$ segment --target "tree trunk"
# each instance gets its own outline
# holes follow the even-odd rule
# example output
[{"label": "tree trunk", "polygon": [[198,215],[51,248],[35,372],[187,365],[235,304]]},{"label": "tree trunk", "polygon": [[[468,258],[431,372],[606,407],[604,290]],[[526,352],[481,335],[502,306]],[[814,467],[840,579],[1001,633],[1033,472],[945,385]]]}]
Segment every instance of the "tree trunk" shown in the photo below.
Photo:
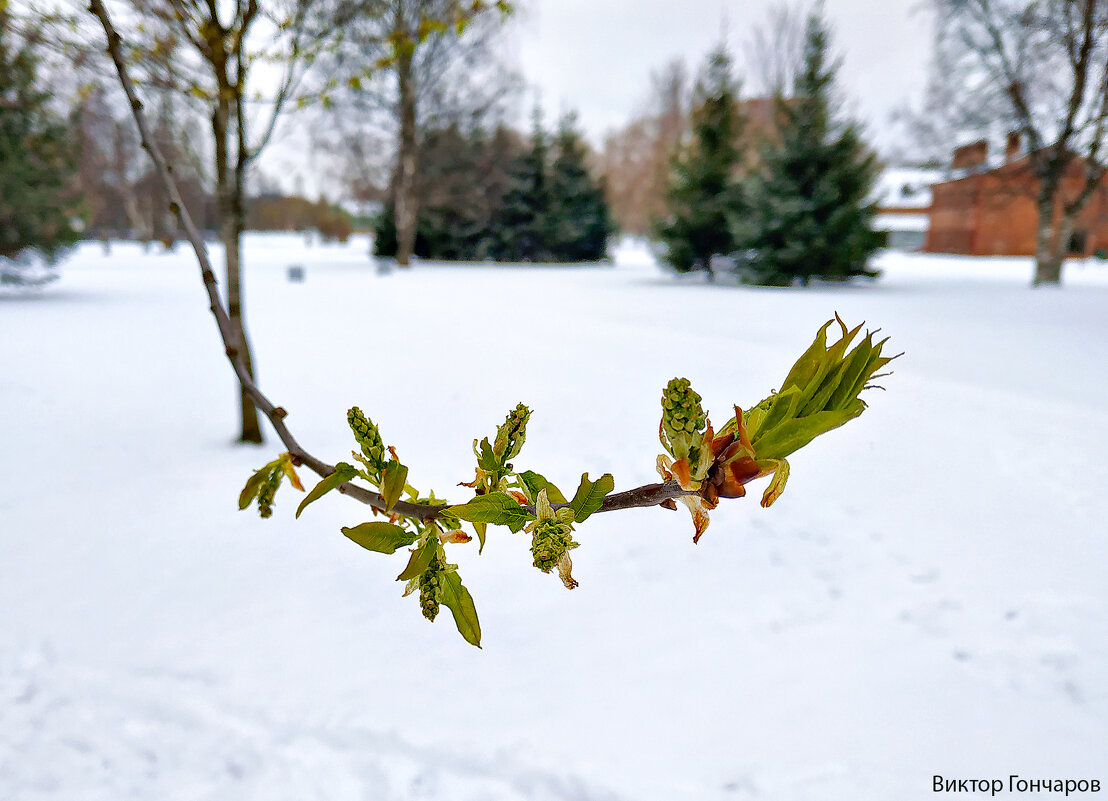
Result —
[{"label": "tree trunk", "polygon": [[[229,166],[228,137],[230,118],[230,101],[222,98],[212,118],[215,147],[217,194],[220,222],[220,236],[224,246],[228,312],[235,339],[234,347],[243,360],[249,375],[254,378],[251,353],[243,322],[241,263],[240,247],[244,221],[243,184],[241,172],[238,164],[233,174]],[[263,439],[257,410],[247,392],[239,386],[240,412],[240,442],[261,443]]]},{"label": "tree trunk", "polygon": [[1048,180],[1044,181],[1038,200],[1038,226],[1036,244],[1034,286],[1047,285],[1060,285],[1063,261],[1067,242],[1060,242],[1060,232],[1055,222],[1056,188],[1053,181]]},{"label": "tree trunk", "polygon": [[394,202],[397,245],[397,265],[408,266],[414,249],[416,234],[417,205],[415,173],[416,169],[416,114],[415,91],[412,81],[412,55],[404,52],[397,60],[396,69],[398,85],[399,123],[397,164],[394,179]]}]

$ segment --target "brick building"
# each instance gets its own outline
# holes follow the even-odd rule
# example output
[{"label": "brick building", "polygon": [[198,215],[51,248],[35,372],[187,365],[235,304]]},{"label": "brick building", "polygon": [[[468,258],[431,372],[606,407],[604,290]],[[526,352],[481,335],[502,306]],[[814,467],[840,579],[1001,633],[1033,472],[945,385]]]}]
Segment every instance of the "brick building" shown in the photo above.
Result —
[{"label": "brick building", "polygon": [[[929,213],[930,221],[924,247],[925,251],[979,255],[1035,255],[1038,216],[1035,199],[1038,183],[1030,168],[1027,156],[1021,154],[1018,134],[1009,137],[1003,164],[989,166],[987,142],[979,141],[955,150],[951,166],[951,179],[932,185],[932,202]],[[1071,255],[1086,256],[1108,248],[1108,182],[1107,178],[1102,181],[1077,219],[1069,247]],[[1060,213],[1062,199],[1074,198],[1084,183],[1082,164],[1079,160],[1071,164],[1063,179],[1058,207]]]},{"label": "brick building", "polygon": [[929,224],[929,212],[932,201],[931,186],[945,177],[945,171],[926,168],[892,167],[883,170],[875,185],[872,197],[878,205],[873,228],[886,232],[886,246],[894,250],[917,251],[923,248]]}]

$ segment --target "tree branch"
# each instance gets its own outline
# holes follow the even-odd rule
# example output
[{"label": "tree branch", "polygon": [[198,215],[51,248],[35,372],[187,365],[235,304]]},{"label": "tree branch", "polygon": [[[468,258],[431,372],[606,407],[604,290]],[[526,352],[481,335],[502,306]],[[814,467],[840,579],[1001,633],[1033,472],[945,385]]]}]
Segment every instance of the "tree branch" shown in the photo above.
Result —
[{"label": "tree branch", "polygon": [[[254,383],[240,354],[234,346],[235,336],[228,313],[219,295],[217,279],[201,236],[184,203],[173,175],[173,171],[153,139],[122,52],[122,40],[112,23],[102,0],[90,0],[89,11],[98,18],[105,32],[108,50],[135,120],[143,146],[152,159],[159,180],[170,199],[170,208],[177,218],[196,256],[209,301],[209,307],[215,319],[227,356],[242,387],[265,415],[295,463],[304,465],[323,478],[334,472],[335,467],[317,458],[300,446],[285,424],[286,410],[272,402]],[[660,484],[651,484],[607,496],[598,512],[656,506],[680,497],[697,493],[683,490],[675,480]],[[391,507],[389,513],[425,522],[438,517],[446,505],[422,505],[400,501]],[[348,482],[339,487],[339,491],[380,511],[386,511],[386,504],[378,493]]]}]

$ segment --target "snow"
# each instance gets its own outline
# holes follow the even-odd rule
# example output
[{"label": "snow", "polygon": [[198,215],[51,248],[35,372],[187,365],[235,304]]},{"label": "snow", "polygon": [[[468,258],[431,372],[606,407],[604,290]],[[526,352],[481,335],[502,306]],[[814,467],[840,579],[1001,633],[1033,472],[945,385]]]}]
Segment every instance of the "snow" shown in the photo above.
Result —
[{"label": "snow", "polygon": [[[581,473],[614,472],[618,490],[653,480],[659,395],[669,377],[687,375],[718,421],[770,391],[832,312],[882,328],[905,354],[861,418],[796,453],[786,494],[768,511],[751,499],[723,503],[698,546],[685,511],[643,510],[595,516],[579,529],[573,593],[531,567],[526,538],[495,529],[485,552],[450,546],[482,619],[484,649],[470,648],[444,618],[430,626],[394,580],[404,559],[364,552],[338,529],[368,519],[365,507],[338,495],[318,501],[295,522],[296,493],[282,489],[271,521],[235,509],[246,476],[280,450],[232,446],[235,389],[188,250],[165,254],[126,244],[82,246],[49,288],[0,292],[0,399],[6,454],[0,479],[0,799],[39,800],[631,799],[638,801],[917,799],[933,797],[931,778],[1108,778],[1108,593],[1106,586],[1108,331],[1108,268],[1094,263],[1068,266],[1064,288],[1030,290],[1030,261],[884,253],[876,283],[786,290],[717,286],[660,272],[644,244],[626,243],[611,267],[440,268],[430,263],[380,276],[365,256],[366,243],[308,247],[298,237],[255,236],[246,241],[246,306],[261,382],[306,448],[333,462],[352,448],[344,410],[360,404],[398,449],[416,486],[460,499],[473,470],[471,439],[489,434],[518,400],[534,408],[527,445],[516,462],[572,489]],[[285,279],[289,264],[305,265],[303,284]]]}]

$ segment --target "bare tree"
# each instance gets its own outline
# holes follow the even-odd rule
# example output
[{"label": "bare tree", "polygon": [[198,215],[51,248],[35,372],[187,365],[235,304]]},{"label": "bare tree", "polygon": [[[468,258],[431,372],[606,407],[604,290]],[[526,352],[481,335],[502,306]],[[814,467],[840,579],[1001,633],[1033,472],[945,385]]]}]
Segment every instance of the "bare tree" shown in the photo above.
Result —
[{"label": "bare tree", "polygon": [[1004,124],[1008,131],[1018,131],[1028,146],[1029,166],[1037,181],[1035,202],[1039,213],[1034,284],[1059,284],[1076,218],[1085,207],[1108,169],[1104,151],[1108,141],[1108,0],[933,0],[939,41],[945,43],[939,54],[943,68],[942,81],[934,100],[940,103],[943,93],[964,127]]},{"label": "bare tree", "polygon": [[495,38],[501,17],[509,11],[508,4],[451,0],[343,0],[336,11],[335,24],[344,28],[343,45],[337,50],[327,84],[342,95],[342,120],[336,127],[343,141],[343,149],[356,158],[365,154],[362,168],[351,172],[363,186],[374,186],[378,165],[371,154],[383,131],[394,142],[389,196],[394,205],[398,246],[397,264],[407,266],[414,246],[418,211],[418,154],[420,131],[479,118],[496,107],[515,86],[514,77],[495,60]]},{"label": "bare tree", "polygon": [[[214,0],[133,0],[120,6],[118,16],[128,19],[132,27],[123,41],[132,44],[133,59],[142,70],[145,85],[155,90],[184,92],[200,107],[210,123],[212,164],[220,224],[220,237],[224,247],[228,311],[235,339],[231,347],[241,354],[248,371],[253,372],[253,362],[244,323],[241,242],[245,224],[245,195],[248,170],[268,143],[281,115],[288,107],[311,59],[325,43],[324,28],[311,25],[311,14],[321,4],[315,0],[235,0],[223,4]],[[240,442],[262,442],[262,434],[255,405],[246,389],[239,387]],[[264,62],[278,67],[278,76],[256,102],[262,89],[250,80],[253,67]]]},{"label": "bare tree", "polygon": [[748,74],[759,91],[769,97],[787,97],[792,95],[797,74],[803,62],[805,24],[808,16],[807,3],[802,1],[794,3],[781,0],[768,8],[764,22],[753,28],[746,49]]},{"label": "bare tree", "polygon": [[[90,227],[105,233],[112,229],[139,231],[143,225],[133,185],[140,176],[142,152],[132,120],[120,118],[107,90],[100,84],[92,83],[77,103],[75,120],[80,144],[78,158],[78,176],[88,212]],[[125,216],[122,221],[119,216],[120,209]]]},{"label": "bare tree", "polygon": [[682,59],[675,59],[650,74],[650,89],[642,111],[623,128],[608,135],[605,140],[602,162],[609,202],[622,230],[629,233],[646,234],[650,232],[653,221],[663,216],[666,208],[665,195],[673,159],[689,127],[690,90],[687,69]]}]

